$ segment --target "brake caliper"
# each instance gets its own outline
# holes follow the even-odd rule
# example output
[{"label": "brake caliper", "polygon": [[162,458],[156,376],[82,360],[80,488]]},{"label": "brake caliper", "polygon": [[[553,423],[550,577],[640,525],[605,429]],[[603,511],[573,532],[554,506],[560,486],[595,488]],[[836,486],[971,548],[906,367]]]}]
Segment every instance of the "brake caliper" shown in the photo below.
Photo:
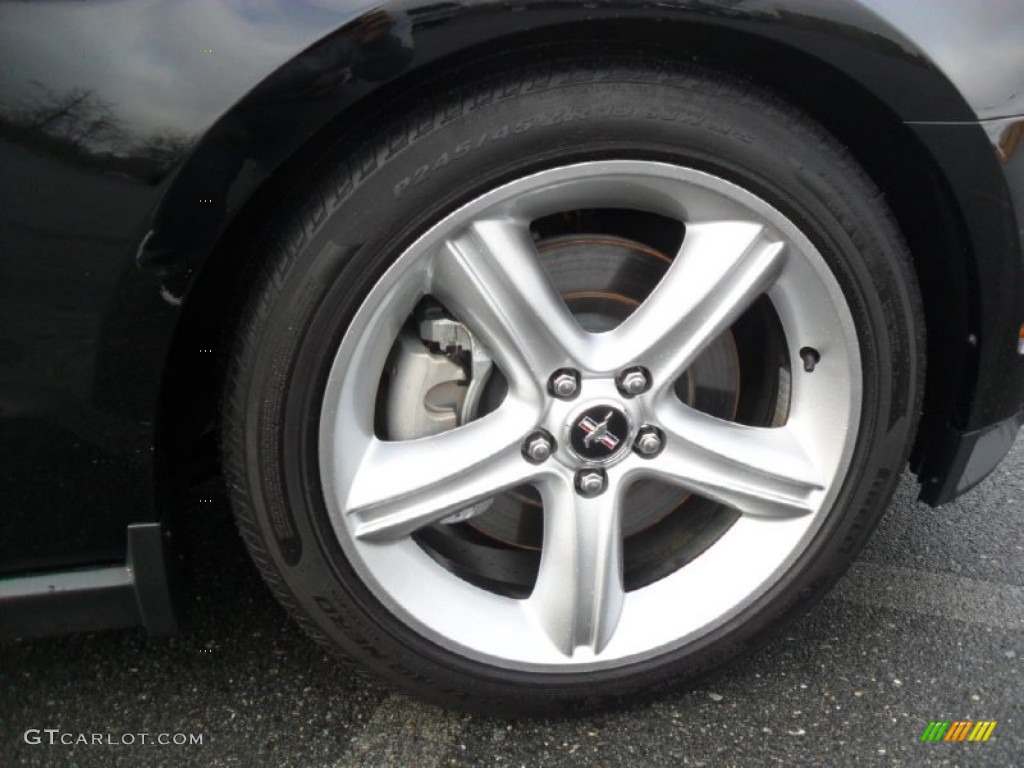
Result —
[{"label": "brake caliper", "polygon": [[[493,370],[493,361],[466,326],[448,315],[439,307],[428,307],[418,315],[418,334],[407,330],[399,336],[392,362],[390,381],[386,401],[386,425],[389,438],[393,440],[409,440],[434,435],[455,428],[476,418],[484,388]],[[492,504],[488,499],[461,510],[441,521],[446,524],[461,522],[485,511]]]}]

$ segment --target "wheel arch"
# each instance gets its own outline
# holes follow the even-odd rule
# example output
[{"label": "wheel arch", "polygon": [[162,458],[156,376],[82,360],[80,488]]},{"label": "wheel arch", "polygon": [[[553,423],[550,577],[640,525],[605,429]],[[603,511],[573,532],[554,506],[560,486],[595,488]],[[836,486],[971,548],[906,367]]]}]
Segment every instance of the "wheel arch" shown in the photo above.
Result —
[{"label": "wheel arch", "polygon": [[[205,461],[217,461],[211,421],[216,419],[224,366],[230,348],[238,300],[253,266],[246,258],[250,243],[301,177],[303,167],[320,157],[342,135],[400,107],[403,97],[451,70],[476,66],[500,47],[500,55],[542,61],[544,57],[589,54],[663,57],[729,71],[758,87],[768,88],[814,117],[843,142],[880,187],[909,243],[925,298],[930,362],[942,360],[943,376],[928,378],[922,436],[954,419],[967,420],[978,357],[965,342],[979,322],[979,288],[971,229],[953,193],[943,162],[924,145],[907,122],[914,119],[970,120],[972,112],[951,83],[934,67],[922,66],[915,51],[900,49],[892,36],[882,48],[870,35],[875,18],[865,18],[862,26],[793,13],[798,32],[784,36],[758,14],[738,12],[709,17],[699,13],[698,3],[680,2],[659,17],[632,12],[629,3],[611,3],[588,22],[577,11],[536,7],[510,24],[502,22],[516,15],[497,6],[438,4],[420,12],[415,59],[385,83],[351,83],[332,97],[329,107],[317,100],[283,136],[245,135],[243,140],[273,147],[254,170],[240,166],[223,192],[230,201],[221,226],[206,232],[188,232],[188,238],[158,252],[142,253],[144,265],[166,273],[184,305],[165,372],[159,415],[158,476],[179,484],[188,480],[182,469],[198,455]],[[286,81],[360,21],[356,20],[300,54],[251,92],[203,137],[168,190],[163,208],[178,197],[196,199],[194,182],[224,143],[238,136],[237,115],[279,108],[273,82]],[[899,75],[894,80],[917,83],[913,95],[900,100],[901,89],[885,82],[888,66]],[[197,357],[195,349],[213,349],[213,353]]]}]

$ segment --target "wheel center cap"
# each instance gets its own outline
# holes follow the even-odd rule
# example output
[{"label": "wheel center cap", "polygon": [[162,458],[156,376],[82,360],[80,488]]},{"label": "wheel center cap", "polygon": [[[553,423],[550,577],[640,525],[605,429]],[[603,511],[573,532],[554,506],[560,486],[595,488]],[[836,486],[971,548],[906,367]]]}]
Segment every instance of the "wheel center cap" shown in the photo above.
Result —
[{"label": "wheel center cap", "polygon": [[599,404],[588,408],[576,414],[569,425],[569,443],[573,452],[579,457],[587,461],[601,463],[611,460],[627,446],[630,429],[629,421],[624,412],[613,405]]}]

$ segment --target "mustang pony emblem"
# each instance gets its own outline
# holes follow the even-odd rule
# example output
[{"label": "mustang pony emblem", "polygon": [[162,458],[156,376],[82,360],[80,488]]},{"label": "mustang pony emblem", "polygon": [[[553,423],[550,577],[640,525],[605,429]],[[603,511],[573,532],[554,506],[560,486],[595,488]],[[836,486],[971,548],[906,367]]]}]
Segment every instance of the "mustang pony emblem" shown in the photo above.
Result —
[{"label": "mustang pony emblem", "polygon": [[584,416],[578,424],[587,434],[584,440],[584,444],[588,447],[594,443],[599,442],[611,451],[615,449],[620,442],[619,438],[609,431],[608,424],[614,413],[609,410],[606,414],[601,422],[596,422],[591,416]]}]

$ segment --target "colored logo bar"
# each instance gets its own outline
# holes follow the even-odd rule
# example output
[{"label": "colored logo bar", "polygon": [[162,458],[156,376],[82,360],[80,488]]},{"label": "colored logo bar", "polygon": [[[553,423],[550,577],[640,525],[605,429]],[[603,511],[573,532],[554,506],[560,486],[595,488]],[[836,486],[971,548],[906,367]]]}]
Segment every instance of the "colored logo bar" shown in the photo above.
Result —
[{"label": "colored logo bar", "polygon": [[988,741],[998,721],[932,721],[927,725],[919,740],[928,742],[943,741]]}]

